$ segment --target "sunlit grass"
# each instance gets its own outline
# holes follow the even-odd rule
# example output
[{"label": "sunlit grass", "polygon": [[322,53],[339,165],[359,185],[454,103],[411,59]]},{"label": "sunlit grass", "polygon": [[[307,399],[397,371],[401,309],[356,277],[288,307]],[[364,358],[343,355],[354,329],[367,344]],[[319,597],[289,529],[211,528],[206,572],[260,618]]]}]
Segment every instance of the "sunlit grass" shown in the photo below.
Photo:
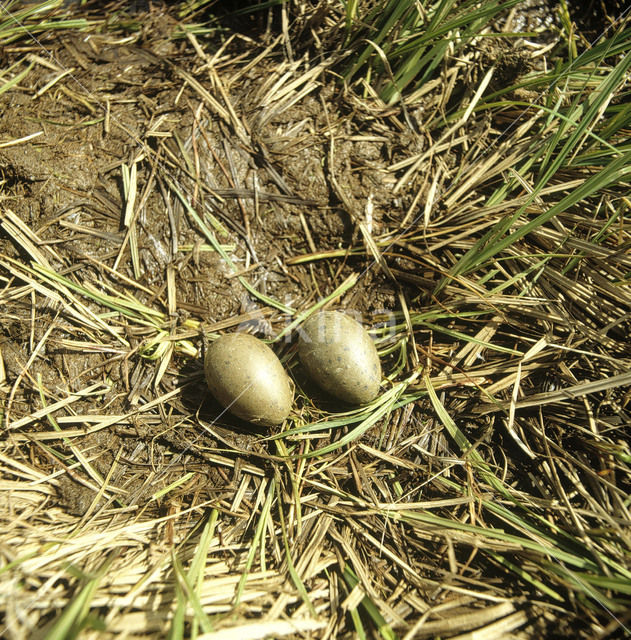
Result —
[{"label": "sunlit grass", "polygon": [[387,102],[399,100],[405,92],[412,92],[440,73],[441,65],[470,46],[473,40],[481,35],[498,14],[518,4],[520,0],[510,0],[506,2],[488,2],[444,0],[433,3],[418,3],[410,1],[391,0],[375,4],[366,15],[362,10],[362,3],[347,3],[346,16],[348,45],[358,50],[359,54],[353,57],[353,61],[345,75],[348,80],[361,76],[369,83],[377,86],[381,97]]},{"label": "sunlit grass", "polygon": [[[121,230],[125,239],[97,270],[72,270],[56,247],[1,201],[0,224],[14,254],[2,253],[2,309],[20,303],[32,311],[27,321],[9,310],[5,325],[25,322],[29,360],[8,361],[20,374],[0,372],[7,446],[0,451],[1,484],[24,518],[7,523],[8,548],[20,549],[0,567],[8,585],[50,598],[48,638],[78,637],[85,630],[115,634],[142,623],[155,637],[192,638],[232,627],[245,638],[305,633],[388,638],[491,632],[499,621],[510,634],[545,616],[549,623],[570,616],[594,636],[631,607],[628,491],[631,465],[624,420],[628,412],[628,315],[631,310],[629,88],[631,36],[627,21],[616,24],[590,47],[583,47],[564,3],[555,47],[533,46],[533,66],[510,82],[498,87],[495,65],[480,61],[478,45],[483,39],[523,40],[524,34],[494,32],[497,21],[518,2],[385,2],[347,2],[312,20],[314,39],[326,28],[347,30],[334,59],[354,61],[339,76],[339,66],[309,74],[309,55],[269,76],[291,104],[331,82],[342,109],[335,124],[312,126],[310,144],[321,144],[323,176],[331,182],[331,202],[317,205],[347,216],[353,231],[326,250],[296,238],[294,255],[275,255],[269,270],[331,266],[320,296],[307,289],[288,302],[258,286],[241,258],[247,251],[226,217],[220,221],[193,191],[202,184],[197,157],[175,134],[170,166],[158,166],[164,200],[181,209],[199,243],[180,245],[170,270],[183,255],[213,254],[271,327],[268,338],[297,382],[300,378],[293,335],[310,315],[325,307],[343,309],[368,276],[392,288],[396,308],[363,317],[382,359],[384,374],[380,396],[358,408],[315,399],[297,383],[295,408],[277,433],[248,432],[229,417],[204,412],[200,359],[204,343],[252,316],[221,318],[210,332],[199,310],[180,312],[171,272],[159,294],[144,283],[137,222],[142,162],[159,158],[152,143],[120,161]],[[180,2],[176,35],[202,57],[188,68],[182,60],[172,67],[179,98],[208,104],[253,172],[261,168],[265,138],[241,112],[235,83],[217,81],[231,62],[224,56],[213,65],[195,36],[212,36],[207,14],[214,2]],[[379,168],[387,197],[373,228],[332,179],[337,138],[386,139]],[[108,373],[79,391],[43,379],[36,368],[54,339],[62,349],[114,357],[130,369],[151,368],[147,382],[112,381]],[[86,20],[47,16],[64,3],[48,2],[27,8],[9,2],[14,18],[0,23],[0,43],[51,30],[91,26]],[[78,478],[93,498],[81,520],[64,513],[44,527],[30,522],[56,502],[60,477]],[[0,96],[23,88],[34,65],[25,60],[0,71]],[[120,446],[107,474],[98,470],[100,447],[86,439],[100,432]],[[40,308],[53,309],[55,319],[37,338],[32,327]],[[107,414],[112,392],[126,396],[125,412]],[[249,208],[259,195],[234,188]],[[351,154],[348,161],[357,174],[366,168]],[[136,451],[149,451],[147,463],[135,463]],[[282,124],[273,124],[273,139],[282,139]],[[93,397],[88,411],[76,402]],[[296,7],[283,5],[283,20]],[[279,3],[257,4],[260,12]]]},{"label": "sunlit grass", "polygon": [[5,45],[24,37],[34,38],[41,34],[46,32],[72,29],[77,30],[87,29],[95,23],[84,18],[74,18],[60,10],[66,9],[67,3],[62,0],[48,0],[43,2],[25,3],[19,0],[13,0],[2,3],[0,10],[0,43]]}]

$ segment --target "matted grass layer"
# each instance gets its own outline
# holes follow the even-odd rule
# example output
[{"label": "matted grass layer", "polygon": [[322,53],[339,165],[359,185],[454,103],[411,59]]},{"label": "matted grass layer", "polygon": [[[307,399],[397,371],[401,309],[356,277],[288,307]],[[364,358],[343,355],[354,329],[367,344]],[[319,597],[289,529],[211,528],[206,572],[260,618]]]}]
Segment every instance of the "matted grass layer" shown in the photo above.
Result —
[{"label": "matted grass layer", "polygon": [[[218,17],[211,1],[141,8],[121,3],[3,4],[0,19],[0,228],[0,391],[3,438],[0,447],[0,596],[2,635],[11,638],[345,638],[457,638],[622,637],[631,624],[630,406],[631,261],[629,103],[631,32],[627,15],[612,15],[598,39],[586,39],[565,4],[531,33],[517,30],[528,11],[514,3],[442,3],[345,3],[265,3],[249,13]],[[206,344],[224,331],[250,331],[271,342],[296,383],[295,407],[282,427],[265,431],[232,418],[208,396],[200,364]],[[380,396],[364,407],[342,407],[309,384],[296,357],[295,332],[309,315],[322,307],[344,309],[368,325],[382,358],[384,378]]]}]

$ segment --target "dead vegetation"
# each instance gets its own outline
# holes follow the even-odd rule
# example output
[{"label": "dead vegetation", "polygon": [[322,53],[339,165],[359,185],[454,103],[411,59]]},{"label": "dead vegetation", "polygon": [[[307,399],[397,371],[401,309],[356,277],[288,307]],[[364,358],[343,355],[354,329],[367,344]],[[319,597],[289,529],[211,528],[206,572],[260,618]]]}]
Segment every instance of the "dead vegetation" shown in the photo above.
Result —
[{"label": "dead vegetation", "polygon": [[[344,14],[323,1],[308,10],[299,2],[255,14],[256,30],[199,26],[209,14],[153,5],[137,13],[117,2],[105,14],[89,4],[67,29],[35,29],[4,44],[0,91],[0,391],[3,435],[0,452],[0,609],[5,637],[334,638],[352,637],[437,638],[621,637],[631,622],[629,390],[631,316],[628,127],[629,30],[623,19],[611,40],[554,71],[558,40],[465,47],[438,67],[431,79],[388,105],[365,77],[344,76]],[[200,362],[206,341],[231,330],[248,330],[272,340],[297,385],[295,408],[283,429],[273,432],[253,428],[221,412],[206,392]],[[292,329],[323,304],[360,313],[377,341],[386,375],[380,397],[368,406],[349,411],[310,386],[297,363]]]}]

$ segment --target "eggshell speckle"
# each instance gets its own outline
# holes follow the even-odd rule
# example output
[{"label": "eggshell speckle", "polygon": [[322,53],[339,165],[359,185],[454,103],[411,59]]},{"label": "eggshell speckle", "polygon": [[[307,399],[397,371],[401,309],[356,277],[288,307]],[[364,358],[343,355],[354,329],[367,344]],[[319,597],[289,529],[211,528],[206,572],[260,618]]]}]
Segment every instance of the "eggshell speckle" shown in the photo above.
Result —
[{"label": "eggshell speckle", "polygon": [[255,337],[248,334],[236,333],[223,335],[209,346],[205,358],[205,374],[210,391],[222,406],[237,416],[252,423],[269,426],[281,423],[288,415],[291,409],[293,400],[293,386],[280,361],[270,347]]},{"label": "eggshell speckle", "polygon": [[312,379],[323,389],[339,399],[350,404],[362,404],[371,401],[377,396],[381,380],[381,364],[374,344],[367,332],[359,323],[344,313],[331,311],[324,311],[311,316],[301,328],[298,345],[299,357],[305,369]]}]

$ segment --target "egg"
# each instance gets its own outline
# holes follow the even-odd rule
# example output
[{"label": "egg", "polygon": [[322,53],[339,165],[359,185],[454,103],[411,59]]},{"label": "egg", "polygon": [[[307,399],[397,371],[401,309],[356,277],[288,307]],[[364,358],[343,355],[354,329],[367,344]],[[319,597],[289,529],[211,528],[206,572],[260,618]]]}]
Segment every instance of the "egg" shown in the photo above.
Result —
[{"label": "egg", "polygon": [[207,384],[212,394],[223,407],[235,415],[249,422],[260,425],[269,426],[283,422],[290,412],[293,401],[293,384],[284,369],[280,361],[270,347],[252,335],[242,333],[224,334],[211,344],[206,353],[204,365]]},{"label": "egg", "polygon": [[298,343],[299,358],[304,368],[311,378],[323,389],[344,402],[351,404],[363,404],[371,401],[377,396],[381,380],[381,365],[375,345],[362,325],[344,313],[332,311],[325,311],[314,314],[303,325],[300,331]]}]

